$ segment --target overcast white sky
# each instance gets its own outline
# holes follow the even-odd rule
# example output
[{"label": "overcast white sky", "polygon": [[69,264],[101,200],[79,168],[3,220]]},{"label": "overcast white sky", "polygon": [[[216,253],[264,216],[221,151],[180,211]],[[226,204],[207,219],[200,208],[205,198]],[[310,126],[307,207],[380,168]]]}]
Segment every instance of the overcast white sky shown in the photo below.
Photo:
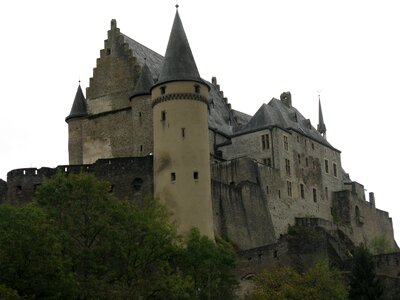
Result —
[{"label": "overcast white sky", "polygon": [[[233,0],[180,0],[180,14],[199,70],[203,78],[211,80],[212,75],[216,77],[234,109],[253,115],[263,102],[267,103],[273,97],[278,98],[282,91],[291,91],[294,106],[316,126],[318,119],[318,90],[322,90],[321,97],[329,143],[342,151],[342,164],[353,180],[363,183],[368,192],[375,192],[377,207],[389,212],[393,219],[397,241],[400,242],[400,207],[398,174],[400,167],[398,146],[399,126],[400,41],[400,2],[385,0],[374,1],[342,0],[329,1],[319,0],[239,1]],[[117,24],[121,31],[139,42],[164,55],[175,11],[175,0],[85,1],[16,0],[0,2],[0,80],[1,84],[0,133],[0,178],[6,180],[7,171],[15,168],[53,166],[68,163],[67,140],[67,125],[64,120],[68,114],[80,79],[83,89],[87,87],[112,19],[117,19]]]}]

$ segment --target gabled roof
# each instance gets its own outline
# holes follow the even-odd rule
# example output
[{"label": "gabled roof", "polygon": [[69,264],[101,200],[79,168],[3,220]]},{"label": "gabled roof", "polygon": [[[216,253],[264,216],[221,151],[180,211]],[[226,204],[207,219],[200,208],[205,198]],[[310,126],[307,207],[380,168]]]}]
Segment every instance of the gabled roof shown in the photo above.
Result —
[{"label": "gabled roof", "polygon": [[274,98],[267,104],[263,104],[247,124],[233,128],[233,135],[241,135],[247,133],[253,132],[272,127],[278,127],[285,130],[293,130],[318,142],[334,149],[319,133],[311,124],[310,120],[305,118],[296,108],[287,105],[283,102]]},{"label": "gabled roof", "polygon": [[157,85],[171,81],[188,80],[198,81],[203,83],[203,81],[200,77],[192,52],[187,38],[177,9],[170,36],[160,76]]},{"label": "gabled roof", "polygon": [[69,116],[67,116],[65,120],[67,121],[72,118],[82,117],[87,116],[87,114],[86,101],[84,96],[80,85],[79,84],[75,97]]},{"label": "gabled roof", "polygon": [[147,63],[146,62],[142,68],[139,78],[135,87],[134,93],[131,97],[130,99],[131,99],[136,96],[144,95],[148,95],[151,94],[151,89],[154,84],[154,81],[150,70],[147,65]]}]

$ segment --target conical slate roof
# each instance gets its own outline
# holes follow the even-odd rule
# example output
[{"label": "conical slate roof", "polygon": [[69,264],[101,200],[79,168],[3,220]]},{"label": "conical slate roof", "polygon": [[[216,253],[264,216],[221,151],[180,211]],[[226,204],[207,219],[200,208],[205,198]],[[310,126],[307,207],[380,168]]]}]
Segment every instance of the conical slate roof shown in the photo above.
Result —
[{"label": "conical slate roof", "polygon": [[131,99],[136,96],[144,95],[148,95],[151,94],[151,89],[154,84],[154,81],[150,70],[146,63],[145,63],[142,68],[140,76],[135,87],[134,94],[129,98]]},{"label": "conical slate roof", "polygon": [[322,111],[321,105],[321,101],[319,99],[319,122],[317,126],[317,129],[319,133],[324,134],[326,133],[326,125],[324,123]]},{"label": "conical slate roof", "polygon": [[77,90],[73,104],[69,116],[67,116],[65,120],[67,121],[72,118],[81,117],[86,116],[87,114],[86,101],[84,96],[80,85],[79,85]]},{"label": "conical slate roof", "polygon": [[188,80],[198,81],[203,83],[203,81],[200,77],[192,52],[187,38],[178,12],[177,10],[175,17],[168,44],[161,72],[157,85],[171,81]]}]

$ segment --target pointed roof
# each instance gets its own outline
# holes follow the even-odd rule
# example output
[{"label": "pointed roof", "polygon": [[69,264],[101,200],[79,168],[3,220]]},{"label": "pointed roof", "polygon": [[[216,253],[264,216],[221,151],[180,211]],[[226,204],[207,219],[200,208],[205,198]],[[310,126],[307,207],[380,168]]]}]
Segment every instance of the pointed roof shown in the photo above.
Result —
[{"label": "pointed roof", "polygon": [[177,9],[170,36],[163,65],[157,85],[168,82],[175,81],[184,81],[191,80],[205,83],[200,77],[190,46],[183,27],[179,14]]},{"label": "pointed roof", "polygon": [[67,116],[65,120],[68,121],[69,119],[86,116],[87,114],[86,101],[81,88],[80,84],[79,84],[75,97],[69,116]]},{"label": "pointed roof", "polygon": [[322,111],[320,98],[319,100],[319,122],[317,126],[317,128],[318,132],[324,135],[325,137],[326,131],[326,125],[324,123]]},{"label": "pointed roof", "polygon": [[142,68],[141,73],[135,87],[134,94],[130,97],[130,101],[133,97],[144,95],[148,95],[151,94],[151,89],[154,84],[154,81],[150,70],[146,62]]}]

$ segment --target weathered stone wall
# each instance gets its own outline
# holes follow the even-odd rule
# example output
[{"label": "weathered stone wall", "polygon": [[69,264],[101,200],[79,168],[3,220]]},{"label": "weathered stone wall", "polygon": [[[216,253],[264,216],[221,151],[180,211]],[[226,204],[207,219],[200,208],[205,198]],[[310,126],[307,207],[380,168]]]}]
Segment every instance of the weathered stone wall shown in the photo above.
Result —
[{"label": "weathered stone wall", "polygon": [[140,73],[140,67],[124,39],[117,26],[115,20],[111,20],[111,28],[108,32],[108,38],[105,42],[104,48],[100,52],[100,57],[97,61],[96,67],[93,71],[93,76],[90,80],[90,85],[86,91],[86,96],[89,114],[97,114],[103,112],[121,109],[122,108],[130,107],[129,97],[133,94],[135,85]]},{"label": "weathered stone wall", "polygon": [[376,269],[376,273],[379,275],[385,275],[393,277],[398,277],[400,281],[400,252],[396,252],[394,253],[390,253],[386,254],[376,255],[373,258],[375,263]]},{"label": "weathered stone wall", "polygon": [[5,180],[0,179],[0,204],[6,202],[7,196],[7,182],[3,181]]},{"label": "weathered stone wall", "polygon": [[379,241],[385,241],[388,243],[388,247],[393,251],[397,250],[398,248],[394,239],[392,220],[387,212],[377,209],[373,203],[365,201],[364,187],[354,181],[346,190],[334,193],[333,206],[332,210],[334,215],[334,221],[342,226],[352,228],[348,232],[349,238],[353,240],[356,245],[362,243],[368,246],[370,246]]},{"label": "weathered stone wall", "polygon": [[275,243],[275,235],[268,209],[267,198],[259,183],[258,164],[248,158],[243,158],[212,165],[212,189],[214,224],[214,231],[220,236],[226,237],[236,245],[240,249],[247,249]]},{"label": "weathered stone wall", "polygon": [[131,100],[132,114],[132,130],[133,156],[137,157],[141,156],[145,156],[149,154],[154,152],[153,145],[153,113],[151,105],[151,100],[149,95],[142,96],[138,96]]},{"label": "weathered stone wall", "polygon": [[11,170],[7,175],[8,194],[7,195],[7,203],[18,205],[30,202],[33,198],[36,188],[46,179],[50,178],[55,175],[58,170],[68,173],[93,172],[99,179],[105,180],[110,182],[110,192],[112,192],[119,198],[125,198],[139,203],[148,197],[152,197],[153,193],[153,156],[145,156],[147,157],[106,159],[97,161],[91,165],[58,166],[57,168],[39,168],[41,169],[32,168]]},{"label": "weathered stone wall", "polygon": [[83,164],[91,164],[100,159],[105,158],[128,157],[133,157],[135,145],[133,145],[132,118],[131,107],[125,109],[91,116],[84,120],[83,121]]},{"label": "weathered stone wall", "polygon": [[83,164],[83,134],[82,129],[84,121],[85,122],[83,118],[73,118],[68,121],[68,147],[69,159],[69,163],[75,165],[79,164]]}]

